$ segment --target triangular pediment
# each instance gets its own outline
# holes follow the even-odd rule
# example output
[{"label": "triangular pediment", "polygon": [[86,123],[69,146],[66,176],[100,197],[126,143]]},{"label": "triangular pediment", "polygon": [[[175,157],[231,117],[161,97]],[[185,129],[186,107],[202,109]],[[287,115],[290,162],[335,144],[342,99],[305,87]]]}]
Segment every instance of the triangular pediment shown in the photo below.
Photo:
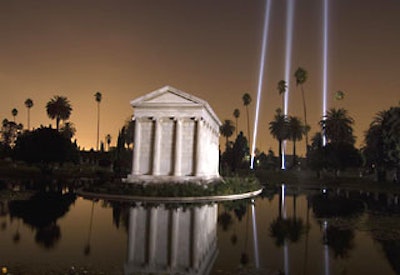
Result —
[{"label": "triangular pediment", "polygon": [[189,111],[191,117],[195,115],[194,110],[198,111],[199,116],[204,116],[204,113],[207,113],[210,119],[215,121],[216,125],[221,125],[221,122],[207,102],[199,98],[170,86],[165,86],[131,101],[131,106],[135,108],[135,113],[140,110],[140,113],[148,116],[152,116],[157,113],[161,114],[164,116],[175,116],[176,112],[187,115]]},{"label": "triangular pediment", "polygon": [[133,107],[148,105],[172,105],[176,106],[183,105],[199,105],[204,106],[208,103],[200,99],[189,94],[169,86],[166,86],[145,95],[130,102]]}]

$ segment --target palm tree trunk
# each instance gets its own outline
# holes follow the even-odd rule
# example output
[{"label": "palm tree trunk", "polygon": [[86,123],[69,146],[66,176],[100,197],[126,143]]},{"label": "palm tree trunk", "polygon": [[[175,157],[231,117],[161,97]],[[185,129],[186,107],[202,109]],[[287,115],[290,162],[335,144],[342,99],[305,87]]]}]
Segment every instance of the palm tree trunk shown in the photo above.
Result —
[{"label": "palm tree trunk", "polygon": [[236,116],[235,121],[236,125],[235,132],[237,138],[238,135],[238,119]]},{"label": "palm tree trunk", "polygon": [[56,128],[58,132],[59,130],[60,119],[58,116],[56,119]]},{"label": "palm tree trunk", "polygon": [[279,146],[279,150],[278,148],[279,152],[280,166],[281,168],[282,166],[282,140],[278,140]]},{"label": "palm tree trunk", "polygon": [[249,118],[248,105],[246,105],[247,122],[247,126],[248,138],[248,143],[250,148],[251,148],[250,139],[251,138],[250,135],[250,128],[249,123],[250,125],[249,120]]},{"label": "palm tree trunk", "polygon": [[[307,120],[306,105],[304,93],[303,85],[301,85],[302,97],[304,113],[304,119],[305,127],[307,127],[308,123],[307,125]],[[306,131],[305,134],[306,148],[306,152],[308,152],[308,131]]]},{"label": "palm tree trunk", "polygon": [[100,104],[98,101],[97,112],[98,110],[97,114],[98,112],[97,117],[97,137],[96,146],[97,152],[99,149],[99,129],[100,113]]},{"label": "palm tree trunk", "polygon": [[296,167],[295,166],[297,162],[296,157],[297,159],[296,154],[296,141],[294,138],[293,143],[293,162],[292,167]]},{"label": "palm tree trunk", "polygon": [[28,108],[28,124],[27,122],[28,126],[28,132],[30,129],[30,108]]}]

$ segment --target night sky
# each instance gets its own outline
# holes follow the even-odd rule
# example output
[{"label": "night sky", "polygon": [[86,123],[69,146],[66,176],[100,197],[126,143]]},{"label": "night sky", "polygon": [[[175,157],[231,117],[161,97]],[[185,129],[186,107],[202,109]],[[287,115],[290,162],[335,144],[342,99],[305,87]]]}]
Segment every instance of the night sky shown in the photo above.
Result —
[{"label": "night sky", "polygon": [[[31,127],[54,124],[46,115],[45,104],[55,95],[65,95],[72,103],[73,111],[70,120],[76,127],[78,144],[86,149],[94,148],[96,141],[96,103],[93,95],[98,91],[102,92],[100,137],[111,134],[114,146],[118,131],[133,112],[129,101],[168,84],[208,101],[221,120],[234,118],[232,114],[235,107],[240,109],[239,129],[246,132],[245,110],[241,98],[246,91],[254,98],[249,110],[253,119],[255,106],[265,0],[214,0],[210,1],[174,0],[110,1],[62,0],[6,0],[0,2],[0,90],[0,119],[12,119],[11,109],[18,108],[17,122],[27,125],[27,111],[24,105],[25,98],[33,98],[34,106],[31,110]],[[329,107],[345,107],[355,120],[356,145],[362,145],[364,132],[377,112],[398,104],[400,99],[400,79],[399,75],[400,53],[400,0],[330,0],[329,61]],[[305,88],[311,137],[318,129],[317,122],[321,119],[322,61],[322,0],[295,0],[292,76],[298,66],[304,67],[309,75]],[[269,135],[268,124],[273,117],[276,108],[281,106],[281,99],[276,88],[278,81],[284,78],[286,1],[272,0],[271,19],[257,147],[265,152],[271,147],[277,154],[277,142]],[[289,114],[303,118],[301,94],[292,77],[290,84]],[[334,101],[334,93],[338,90],[346,91],[344,101]],[[300,155],[304,153],[304,143],[298,146]]]}]

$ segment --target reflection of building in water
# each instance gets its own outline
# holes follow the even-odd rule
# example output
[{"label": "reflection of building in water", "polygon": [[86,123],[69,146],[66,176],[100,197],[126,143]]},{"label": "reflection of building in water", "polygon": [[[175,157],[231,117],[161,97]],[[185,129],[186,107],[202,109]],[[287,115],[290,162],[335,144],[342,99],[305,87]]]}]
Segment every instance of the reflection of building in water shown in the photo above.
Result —
[{"label": "reflection of building in water", "polygon": [[174,209],[168,209],[163,206],[150,208],[145,208],[141,206],[130,208],[129,221],[127,261],[125,268],[125,274],[156,274],[160,273],[179,274],[209,274],[215,260],[217,253],[217,204],[184,209],[180,208]]},{"label": "reflection of building in water", "polygon": [[132,171],[126,180],[130,182],[157,181],[165,182],[178,181],[193,181],[212,180],[219,177],[219,133],[220,121],[207,102],[169,86],[167,86],[132,101],[131,105],[135,108],[134,117],[135,123],[134,146]]}]

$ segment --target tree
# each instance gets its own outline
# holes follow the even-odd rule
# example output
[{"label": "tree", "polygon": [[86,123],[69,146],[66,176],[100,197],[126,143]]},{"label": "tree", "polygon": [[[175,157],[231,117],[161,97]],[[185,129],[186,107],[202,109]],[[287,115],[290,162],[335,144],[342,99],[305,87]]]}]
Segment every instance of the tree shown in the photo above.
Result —
[{"label": "tree", "polygon": [[327,115],[320,121],[320,125],[325,136],[328,142],[324,148],[324,152],[326,159],[326,167],[334,170],[335,176],[338,176],[338,171],[344,170],[348,167],[358,167],[361,162],[361,157],[359,151],[354,147],[355,139],[353,132],[353,128],[354,120],[350,117],[345,109],[341,108],[337,109],[333,108],[327,111]]},{"label": "tree", "polygon": [[21,124],[17,124],[13,121],[10,121],[6,119],[4,119],[2,123],[1,134],[1,143],[8,148],[10,148],[14,147],[16,139],[20,135],[22,128],[23,130],[23,125]]},{"label": "tree", "polygon": [[94,96],[95,96],[95,100],[97,103],[97,134],[96,149],[99,150],[99,138],[100,120],[100,105],[102,98],[102,94],[100,92],[96,92]]},{"label": "tree", "polygon": [[285,139],[289,138],[289,124],[287,116],[285,116],[280,108],[278,108],[275,115],[273,120],[269,123],[269,129],[271,134],[274,138],[278,140],[279,148],[279,155],[281,162],[282,160],[282,143]]},{"label": "tree", "polygon": [[400,107],[392,107],[389,109],[378,113],[375,117],[365,135],[365,143],[366,145],[363,151],[368,166],[372,167],[374,166],[377,173],[377,177],[378,181],[386,181],[386,170],[392,168],[396,168],[396,180],[400,180]]},{"label": "tree", "polygon": [[26,99],[24,103],[27,109],[27,120],[28,132],[30,129],[30,110],[33,106],[34,104],[32,99],[28,98],[29,99]]},{"label": "tree", "polygon": [[324,120],[320,121],[320,124],[324,132],[328,142],[335,143],[342,143],[355,144],[355,138],[353,134],[353,128],[354,120],[348,114],[347,110],[341,108],[337,109],[333,108],[328,110],[327,114]]},{"label": "tree", "polygon": [[[246,109],[247,123],[247,131],[248,137],[250,140],[251,136],[250,129],[249,114],[248,107],[250,104],[252,100],[250,94],[246,93],[245,93],[242,98],[243,103]],[[250,147],[250,144],[249,145]]]},{"label": "tree", "polygon": [[229,166],[231,172],[236,172],[237,168],[242,167],[247,156],[249,156],[249,149],[248,145],[247,140],[241,131],[236,138],[235,142],[230,141],[226,144],[226,148],[224,152],[221,157],[222,169],[223,172],[228,171],[226,170]]},{"label": "tree", "polygon": [[289,138],[293,143],[293,167],[295,166],[297,162],[296,151],[296,141],[301,141],[305,132],[304,130],[304,126],[299,118],[290,115],[288,124],[289,130]]},{"label": "tree", "polygon": [[[302,95],[303,108],[304,116],[304,123],[307,128],[307,117],[306,104],[304,92],[303,84],[307,81],[308,75],[307,71],[301,67],[299,67],[296,71],[294,75],[296,79],[296,86],[299,86],[300,84]],[[306,148],[306,152],[308,149],[308,131],[306,131],[305,134]]]},{"label": "tree", "polygon": [[220,127],[220,129],[221,135],[225,137],[226,139],[226,145],[227,145],[229,141],[229,137],[231,137],[232,136],[234,131],[235,131],[235,126],[234,126],[232,121],[227,119],[226,119]]},{"label": "tree", "polygon": [[125,147],[125,143],[129,149],[131,146],[135,141],[134,142],[135,126],[135,120],[130,118],[126,122],[121,133],[122,134],[124,139],[124,144],[123,144]]},{"label": "tree", "polygon": [[326,160],[325,161],[327,168],[331,168],[333,171],[336,178],[339,174],[339,171],[343,171],[349,167],[359,167],[361,163],[361,156],[359,150],[355,148],[353,144],[347,143],[327,143],[324,148]]},{"label": "tree", "polygon": [[232,148],[233,155],[232,168],[233,171],[236,171],[236,169],[243,166],[245,160],[249,155],[249,151],[248,142],[246,138],[243,134],[243,132],[240,132],[235,141]]},{"label": "tree", "polygon": [[69,140],[71,140],[74,135],[75,135],[76,131],[76,129],[73,123],[71,122],[67,122],[61,127],[60,132],[63,136]]},{"label": "tree", "polygon": [[14,122],[16,122],[16,117],[18,114],[18,110],[15,108],[13,108],[11,112],[13,117]]},{"label": "tree", "polygon": [[54,96],[46,105],[46,109],[48,116],[52,119],[56,119],[56,129],[59,130],[59,126],[61,120],[62,121],[68,120],[71,114],[72,109],[71,105],[69,101],[66,97],[62,96]]},{"label": "tree", "polygon": [[307,163],[310,168],[316,172],[317,178],[320,178],[320,173],[323,168],[326,168],[326,162],[325,151],[323,145],[323,138],[321,132],[317,132],[312,138],[311,141],[311,145],[309,150],[307,153]]},{"label": "tree", "polygon": [[284,95],[287,90],[287,85],[285,80],[280,80],[278,83],[277,88],[280,96],[281,94],[282,98],[282,110],[285,110],[285,104]]},{"label": "tree", "polygon": [[57,130],[50,128],[40,128],[33,131],[25,132],[18,137],[14,150],[16,159],[25,161],[29,163],[36,163],[47,167],[53,163],[62,163],[68,161],[78,162],[79,156],[78,150],[76,145],[66,138]]},{"label": "tree", "polygon": [[235,117],[235,121],[236,129],[235,127],[236,133],[236,137],[238,134],[238,119],[240,116],[240,110],[236,108],[235,110],[234,108],[233,116]]},{"label": "tree", "polygon": [[110,134],[107,134],[105,138],[107,144],[108,150],[109,151],[110,150],[110,146],[112,138]]}]

